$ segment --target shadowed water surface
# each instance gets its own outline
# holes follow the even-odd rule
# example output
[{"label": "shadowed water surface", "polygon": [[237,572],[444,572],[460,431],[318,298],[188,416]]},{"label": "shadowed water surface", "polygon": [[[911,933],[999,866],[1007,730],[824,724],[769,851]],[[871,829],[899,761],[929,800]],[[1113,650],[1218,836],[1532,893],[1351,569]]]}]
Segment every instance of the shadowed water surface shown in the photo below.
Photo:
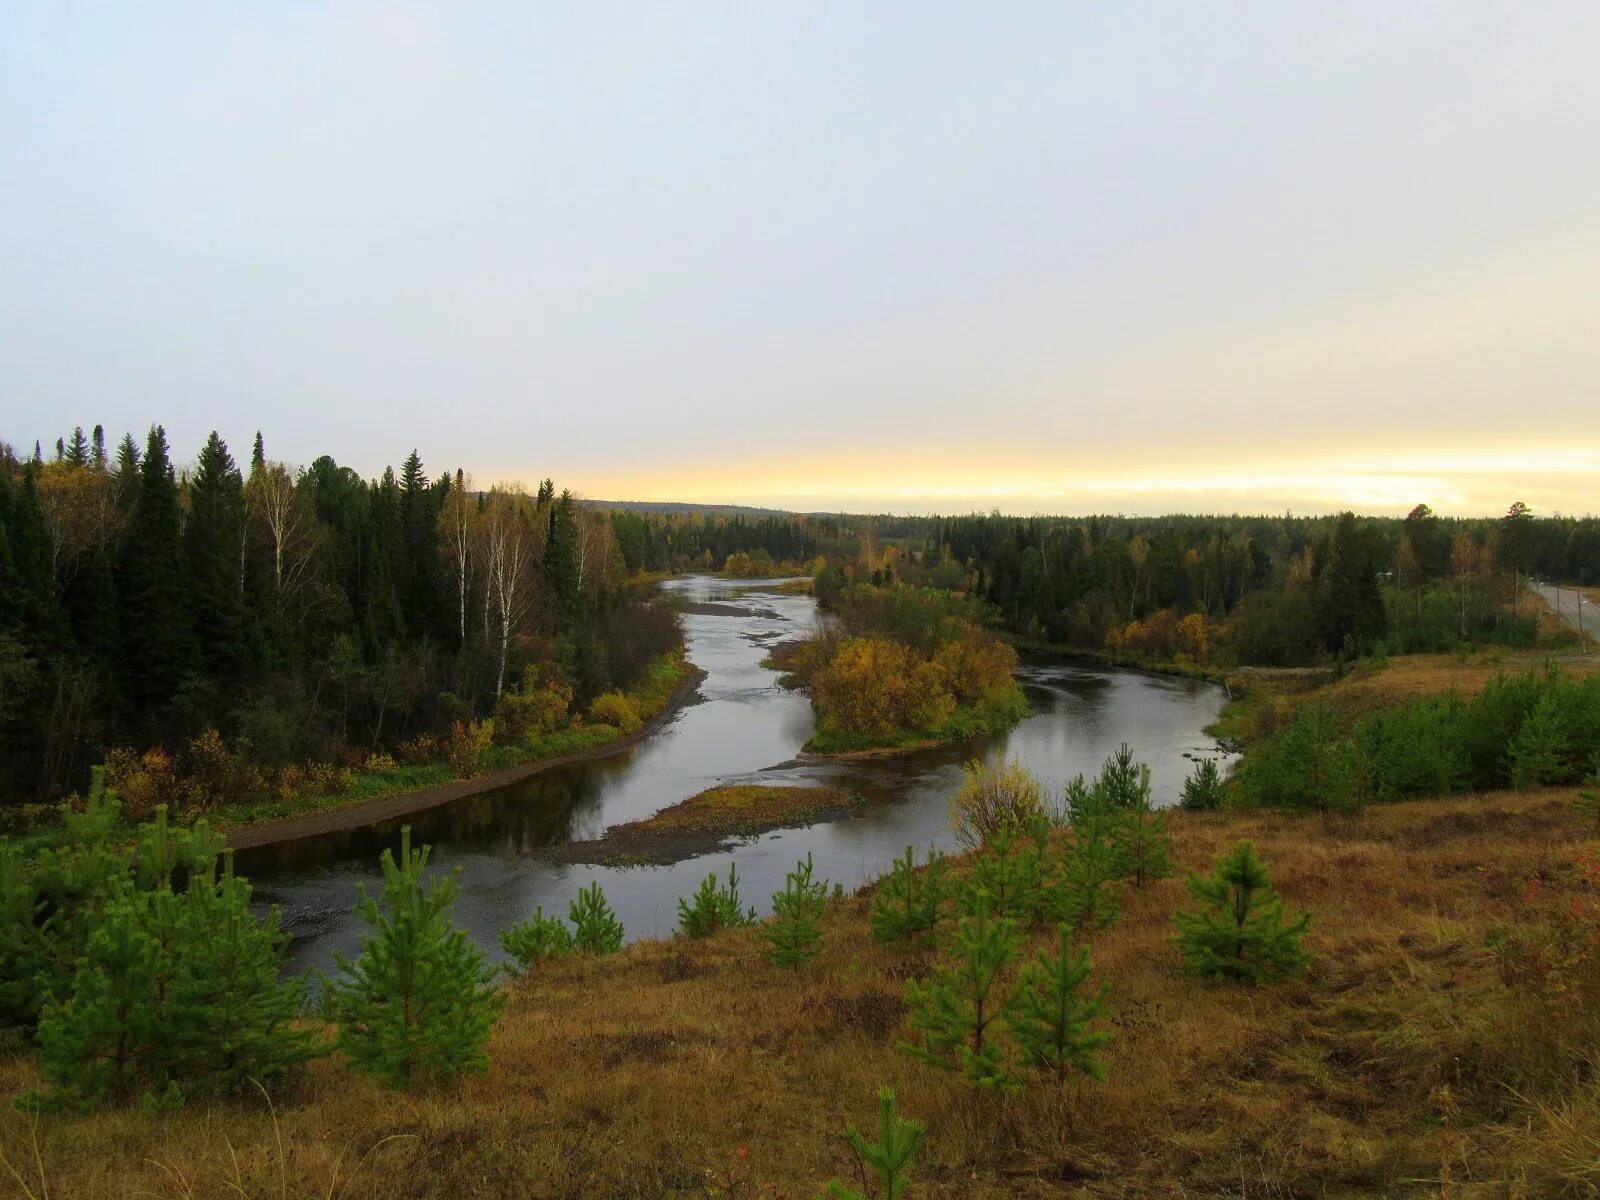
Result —
[{"label": "shadowed water surface", "polygon": [[[952,847],[947,806],[966,759],[1014,757],[1044,780],[1054,794],[1076,773],[1092,773],[1124,741],[1150,766],[1157,804],[1171,804],[1192,764],[1183,755],[1218,753],[1202,730],[1218,715],[1225,696],[1213,684],[1030,659],[1018,671],[1033,714],[1007,733],[904,756],[846,764],[797,758],[814,725],[807,696],[778,687],[776,673],[760,665],[772,642],[805,633],[817,616],[812,598],[773,592],[770,583],[742,583],[692,576],[663,585],[692,606],[684,618],[690,659],[705,672],[698,701],[680,710],[656,734],[611,758],[545,772],[512,786],[407,817],[415,841],[432,843],[434,867],[460,869],[462,890],[455,919],[498,959],[497,932],[541,906],[562,915],[578,889],[598,879],[632,938],[669,935],[676,925],[676,904],[710,872],[737,862],[745,901],[763,911],[797,859],[813,854],[818,875],[852,888],[882,873],[906,845]],[[834,784],[860,792],[868,803],[850,816],[799,830],[776,831],[722,852],[668,866],[619,868],[558,865],[543,849],[556,843],[598,837],[608,826],[650,815],[707,787],[725,783]],[[379,888],[378,851],[398,842],[400,820],[364,829],[240,853],[239,869],[254,880],[260,901],[280,904],[298,965],[328,966],[334,949],[353,955],[364,928],[352,913],[357,882]]]}]

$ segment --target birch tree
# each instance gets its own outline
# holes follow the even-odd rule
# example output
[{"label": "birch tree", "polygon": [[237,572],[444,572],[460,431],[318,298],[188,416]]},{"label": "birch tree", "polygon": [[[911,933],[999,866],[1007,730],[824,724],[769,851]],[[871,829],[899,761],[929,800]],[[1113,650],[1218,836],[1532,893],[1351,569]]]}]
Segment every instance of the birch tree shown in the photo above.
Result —
[{"label": "birch tree", "polygon": [[310,582],[319,541],[315,513],[287,464],[260,459],[254,464],[245,488],[246,509],[250,525],[265,544],[273,599],[281,606],[297,600]]},{"label": "birch tree", "polygon": [[468,601],[472,568],[472,558],[478,514],[476,500],[470,494],[472,490],[472,478],[458,468],[451,488],[444,501],[440,516],[440,531],[446,554],[456,575],[458,590],[458,634],[461,644],[465,645]]},{"label": "birch tree", "polygon": [[495,694],[497,698],[502,694],[512,632],[521,625],[530,605],[532,579],[535,557],[533,540],[525,512],[526,499],[518,487],[491,491],[482,520],[484,561],[489,597],[498,619],[499,649]]}]

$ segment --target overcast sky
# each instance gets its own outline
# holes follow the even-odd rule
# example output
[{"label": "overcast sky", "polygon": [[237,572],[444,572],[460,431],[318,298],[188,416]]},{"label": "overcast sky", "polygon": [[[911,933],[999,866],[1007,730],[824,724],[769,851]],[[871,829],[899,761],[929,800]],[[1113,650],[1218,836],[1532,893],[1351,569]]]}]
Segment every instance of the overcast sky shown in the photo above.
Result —
[{"label": "overcast sky", "polygon": [[1600,510],[1600,2],[1509,4],[699,4],[81,4],[11,0],[0,6],[0,437],[22,446],[101,421],[115,434],[163,421],[182,460],[216,427],[243,457],[258,426],[272,456],[303,463],[325,452],[369,475],[418,446],[431,471],[464,466],[481,482],[546,477],[596,498],[736,501],[808,509],[1082,511],[1244,510],[1499,511],[1519,496],[1543,512]]}]

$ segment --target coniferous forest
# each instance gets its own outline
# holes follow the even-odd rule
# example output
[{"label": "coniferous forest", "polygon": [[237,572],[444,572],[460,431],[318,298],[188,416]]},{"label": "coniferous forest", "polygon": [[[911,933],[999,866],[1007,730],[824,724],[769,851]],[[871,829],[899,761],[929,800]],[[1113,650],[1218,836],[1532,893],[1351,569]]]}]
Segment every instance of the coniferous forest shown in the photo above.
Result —
[{"label": "coniferous forest", "polygon": [[177,750],[210,730],[263,766],[334,762],[359,750],[394,749],[419,737],[448,738],[454,723],[486,716],[533,671],[579,708],[612,690],[632,688],[678,639],[670,614],[648,604],[630,582],[641,574],[688,566],[721,567],[730,554],[763,564],[810,561],[836,526],[827,520],[718,520],[590,511],[546,480],[532,496],[516,487],[477,488],[461,469],[429,476],[418,453],[371,480],[323,455],[301,470],[270,458],[261,435],[242,461],[213,433],[191,463],[177,458],[158,425],[141,442],[129,434],[110,448],[100,427],[61,439],[52,455],[0,452],[0,797],[44,801],[86,787],[88,768],[113,748]]}]

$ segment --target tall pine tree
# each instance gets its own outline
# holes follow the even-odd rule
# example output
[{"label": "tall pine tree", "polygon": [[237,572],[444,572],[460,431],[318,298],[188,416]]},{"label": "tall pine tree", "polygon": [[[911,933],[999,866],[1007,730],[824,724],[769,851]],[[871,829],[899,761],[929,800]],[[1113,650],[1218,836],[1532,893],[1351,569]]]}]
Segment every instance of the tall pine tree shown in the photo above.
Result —
[{"label": "tall pine tree", "polygon": [[576,504],[569,491],[564,491],[550,507],[548,532],[544,557],[545,574],[554,598],[558,631],[567,632],[573,628],[581,614],[581,602],[577,542],[579,534]]},{"label": "tall pine tree", "polygon": [[195,625],[202,659],[210,676],[226,680],[239,676],[247,659],[243,578],[243,548],[245,533],[245,513],[242,477],[221,437],[213,430],[200,454],[197,471],[190,486],[190,513],[184,536],[193,582]]},{"label": "tall pine tree", "polygon": [[165,430],[157,425],[150,430],[122,556],[121,586],[125,681],[124,694],[136,712],[150,713],[163,709],[199,666],[191,613],[191,578],[183,543],[177,486],[169,459]]}]

